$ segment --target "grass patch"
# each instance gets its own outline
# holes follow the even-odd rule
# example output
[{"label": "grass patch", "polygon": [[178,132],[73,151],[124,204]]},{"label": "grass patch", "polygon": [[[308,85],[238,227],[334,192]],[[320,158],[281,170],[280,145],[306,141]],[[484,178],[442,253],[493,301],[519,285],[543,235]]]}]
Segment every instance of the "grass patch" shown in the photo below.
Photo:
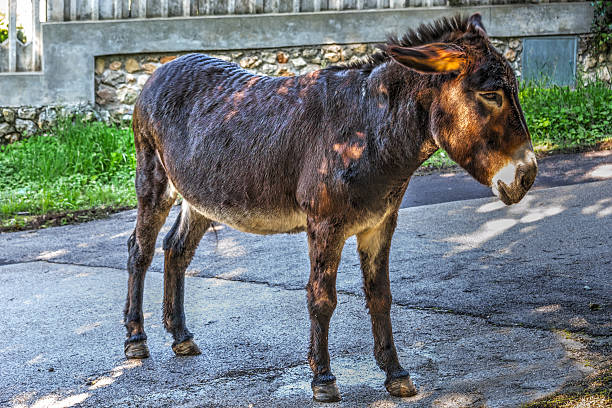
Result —
[{"label": "grass patch", "polygon": [[575,408],[582,407],[597,408],[612,407],[612,367],[608,366],[581,382],[572,386],[573,390],[559,392],[531,403],[524,405],[523,408]]},{"label": "grass patch", "polygon": [[52,214],[65,215],[70,220],[75,211],[92,210],[104,213],[107,209],[131,207],[136,204],[133,181],[135,165],[133,134],[130,129],[108,126],[101,123],[87,123],[80,120],[62,119],[51,132],[53,136],[36,136],[0,148],[0,182],[2,186],[0,193],[0,230],[21,229],[40,222],[40,216]]},{"label": "grass patch", "polygon": [[[574,90],[566,86],[553,86],[548,88],[542,87],[537,84],[522,84],[519,94],[519,99],[523,109],[528,127],[536,153],[545,154],[552,152],[572,152],[592,149],[603,143],[612,140],[612,89],[607,83],[599,82],[579,83]],[[445,152],[440,150],[424,163],[425,167],[438,168],[447,167],[455,165]]]}]

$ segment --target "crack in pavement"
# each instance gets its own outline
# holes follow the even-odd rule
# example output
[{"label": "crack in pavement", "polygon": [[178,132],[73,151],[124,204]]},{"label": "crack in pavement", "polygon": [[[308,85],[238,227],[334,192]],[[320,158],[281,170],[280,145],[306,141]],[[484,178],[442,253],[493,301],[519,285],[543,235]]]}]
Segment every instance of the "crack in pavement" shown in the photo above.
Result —
[{"label": "crack in pavement", "polygon": [[[302,366],[308,366],[307,362],[303,360],[299,361],[295,361],[283,366],[279,367],[264,367],[254,368],[242,370],[231,370],[225,373],[215,376],[210,379],[205,381],[215,380],[230,379],[235,378],[248,377],[254,375],[280,371],[297,367]],[[200,383],[202,382],[198,381]]]},{"label": "crack in pavement", "polygon": [[[302,366],[308,366],[308,362],[304,359],[299,361],[295,361],[279,366],[258,367],[240,370],[231,370],[209,377],[198,379],[190,384],[185,385],[182,387],[188,387],[201,384],[206,382],[247,377],[255,375],[281,371]],[[114,370],[103,370],[105,371],[91,373],[84,378],[85,385],[89,386],[95,384],[92,380],[112,375]],[[180,373],[180,372],[169,370],[172,373]]]},{"label": "crack in pavement", "polygon": [[19,261],[11,260],[13,259],[0,258],[0,266],[6,266],[18,264],[23,264],[35,262],[39,262],[40,260]]},{"label": "crack in pavement", "polygon": [[44,259],[34,259],[34,260],[23,262],[17,262],[20,263],[31,263],[40,262],[52,264],[62,265],[77,266],[95,268],[107,269],[111,269],[117,271],[123,271],[127,272],[127,267],[126,269],[109,266],[78,263],[66,262]]},{"label": "crack in pavement", "polygon": [[[515,323],[511,322],[505,323],[490,320],[490,315],[466,312],[434,306],[420,306],[396,301],[392,301],[393,305],[409,310],[423,311],[432,313],[468,317],[481,320],[490,326],[502,328],[514,328],[518,327],[530,330],[548,332],[555,332],[559,330],[564,330],[570,333],[577,334],[583,334],[582,330],[561,329],[554,327],[544,328],[533,325],[529,325],[522,323]],[[305,288],[298,288],[269,282],[245,279],[228,278],[218,276],[192,275],[190,277],[252,284],[264,286],[270,288],[281,289],[292,292],[305,290]],[[108,266],[89,265],[78,263],[63,262],[50,260],[40,260],[10,263],[13,264],[39,262],[54,264],[111,269],[118,271],[123,271],[125,269]],[[351,291],[343,290],[337,290],[338,294],[349,296],[360,299],[364,299],[364,296]],[[601,338],[608,338],[608,335],[592,333],[589,336]],[[156,274],[161,272],[152,272]]]}]

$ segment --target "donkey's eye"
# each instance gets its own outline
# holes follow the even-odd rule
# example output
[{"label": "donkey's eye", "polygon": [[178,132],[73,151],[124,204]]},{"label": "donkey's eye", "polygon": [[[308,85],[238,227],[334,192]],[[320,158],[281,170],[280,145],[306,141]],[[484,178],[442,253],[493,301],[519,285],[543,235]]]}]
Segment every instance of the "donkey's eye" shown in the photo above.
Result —
[{"label": "donkey's eye", "polygon": [[502,105],[502,97],[499,93],[495,92],[483,92],[485,93],[480,93],[479,95],[488,102],[494,104],[495,104],[499,107],[503,106]]}]

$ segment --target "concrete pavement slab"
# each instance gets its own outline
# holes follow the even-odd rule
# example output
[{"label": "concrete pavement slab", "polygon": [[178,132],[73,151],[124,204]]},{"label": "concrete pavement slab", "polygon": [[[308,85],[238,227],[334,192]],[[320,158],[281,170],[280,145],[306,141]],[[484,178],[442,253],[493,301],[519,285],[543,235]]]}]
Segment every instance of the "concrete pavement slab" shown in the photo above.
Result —
[{"label": "concrete pavement slab", "polygon": [[[187,319],[204,354],[196,357],[176,358],[170,348],[172,339],[161,327],[162,275],[154,273],[147,277],[144,306],[151,358],[143,361],[125,360],[122,345],[124,330],[121,323],[121,306],[124,299],[125,273],[118,269],[55,264],[41,261],[0,266],[0,295],[3,305],[3,323],[0,329],[0,404],[4,406],[75,406],[94,407],[117,406],[205,406],[323,406],[312,401],[309,386],[311,375],[306,361],[308,324],[303,291],[213,278],[187,277]],[[330,406],[347,407],[373,406],[384,407],[515,406],[548,393],[569,380],[583,377],[590,369],[571,358],[566,349],[567,340],[557,333],[518,327],[497,327],[480,318],[419,310],[398,306],[393,307],[394,334],[401,359],[422,391],[417,397],[405,399],[390,397],[383,388],[384,376],[374,363],[368,317],[359,296],[343,295],[331,325],[330,344],[332,363],[344,401]]]}]

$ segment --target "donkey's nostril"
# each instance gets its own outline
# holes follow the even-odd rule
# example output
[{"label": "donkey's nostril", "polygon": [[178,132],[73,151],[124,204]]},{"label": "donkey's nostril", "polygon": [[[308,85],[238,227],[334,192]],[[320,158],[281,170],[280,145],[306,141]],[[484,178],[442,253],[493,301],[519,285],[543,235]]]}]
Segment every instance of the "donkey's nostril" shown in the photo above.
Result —
[{"label": "donkey's nostril", "polygon": [[537,171],[531,166],[527,166],[523,165],[518,167],[517,171],[520,179],[520,184],[522,188],[526,191],[530,189],[533,184],[535,177]]},{"label": "donkey's nostril", "polygon": [[521,184],[524,189],[527,190],[531,187],[532,183],[526,175],[523,175],[522,177]]}]

